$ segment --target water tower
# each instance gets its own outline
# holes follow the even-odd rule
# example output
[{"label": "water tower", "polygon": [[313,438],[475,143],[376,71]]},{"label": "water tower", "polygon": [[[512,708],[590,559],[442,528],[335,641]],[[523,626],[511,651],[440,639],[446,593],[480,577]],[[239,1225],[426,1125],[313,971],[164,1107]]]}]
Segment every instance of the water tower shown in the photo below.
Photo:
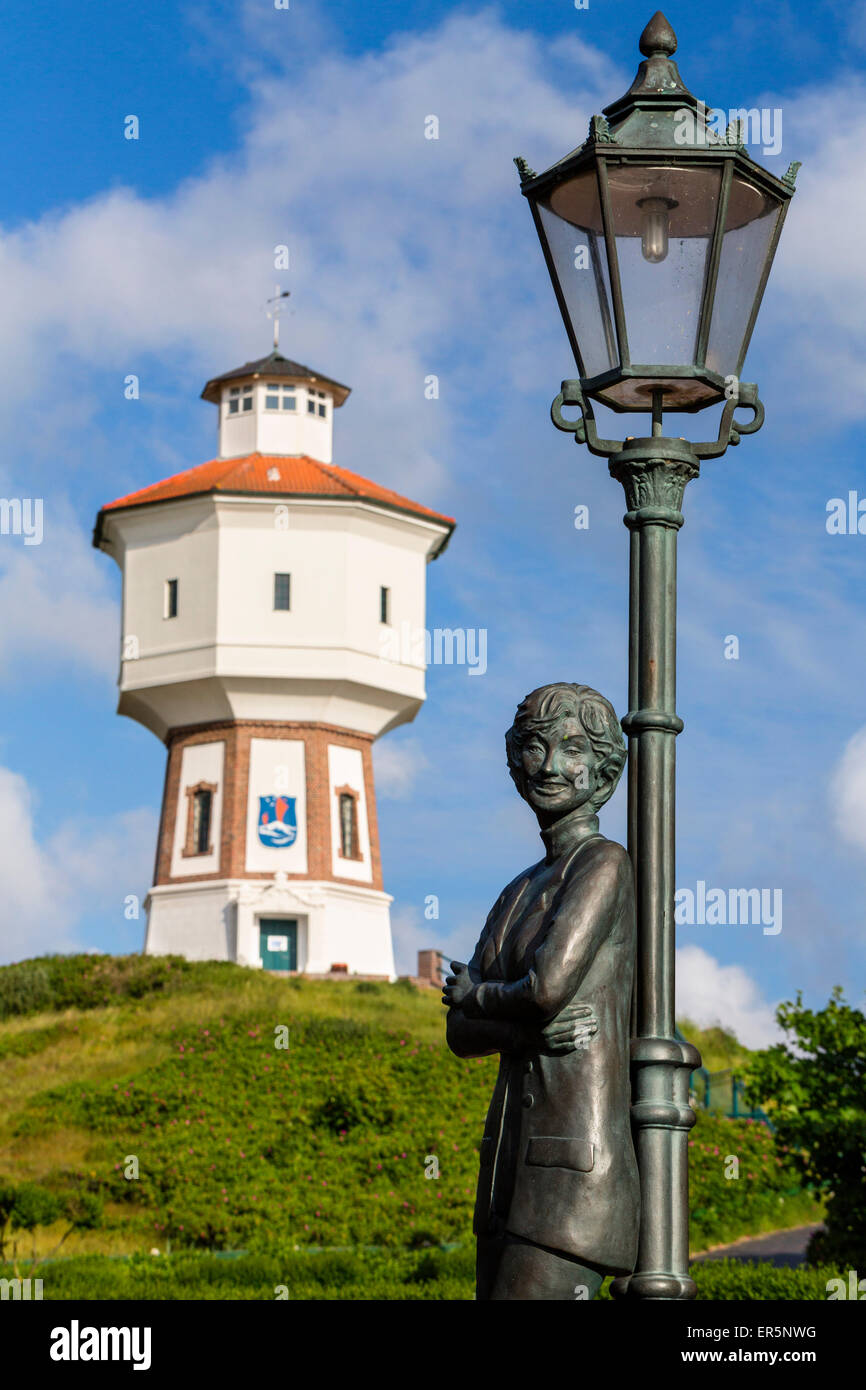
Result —
[{"label": "water tower", "polygon": [[166,744],[168,755],[153,886],[147,898],[146,951],[318,974],[343,966],[351,973],[394,977],[388,896],[382,879],[372,761],[372,742],[386,731],[413,719],[425,697],[424,644],[393,643],[394,632],[425,630],[426,568],[448,545],[453,520],[332,463],[333,414],[347,399],[350,389],[275,351],[208,381],[201,395],[218,410],[218,457],[105,505],[97,517],[93,543],[113,557],[124,575],[118,712],[141,722]]}]

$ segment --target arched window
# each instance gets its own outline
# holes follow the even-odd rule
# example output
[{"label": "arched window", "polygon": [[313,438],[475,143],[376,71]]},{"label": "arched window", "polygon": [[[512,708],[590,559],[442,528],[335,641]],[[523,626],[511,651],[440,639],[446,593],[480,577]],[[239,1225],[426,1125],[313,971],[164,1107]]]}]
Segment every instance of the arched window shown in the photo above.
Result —
[{"label": "arched window", "polygon": [[210,831],[212,804],[212,792],[208,790],[200,790],[195,793],[193,800],[193,830],[194,852],[198,854],[203,854],[209,852]]},{"label": "arched window", "polygon": [[334,789],[338,800],[340,858],[352,860],[362,860],[358,822],[358,809],[359,793],[348,786]]},{"label": "arched window", "polygon": [[188,801],[186,843],[183,850],[184,857],[212,854],[211,833],[213,814],[213,800],[216,790],[216,785],[202,782],[185,790]]}]

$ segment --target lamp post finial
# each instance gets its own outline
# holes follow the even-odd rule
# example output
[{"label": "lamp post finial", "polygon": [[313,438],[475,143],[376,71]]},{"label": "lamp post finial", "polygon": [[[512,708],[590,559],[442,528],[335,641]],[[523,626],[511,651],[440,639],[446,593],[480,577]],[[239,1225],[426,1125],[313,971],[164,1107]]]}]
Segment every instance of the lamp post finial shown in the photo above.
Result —
[{"label": "lamp post finial", "polygon": [[677,50],[677,40],[675,32],[663,13],[659,10],[652,16],[641,35],[639,42],[639,48],[641,53],[648,58],[657,54],[662,54],[669,57]]}]

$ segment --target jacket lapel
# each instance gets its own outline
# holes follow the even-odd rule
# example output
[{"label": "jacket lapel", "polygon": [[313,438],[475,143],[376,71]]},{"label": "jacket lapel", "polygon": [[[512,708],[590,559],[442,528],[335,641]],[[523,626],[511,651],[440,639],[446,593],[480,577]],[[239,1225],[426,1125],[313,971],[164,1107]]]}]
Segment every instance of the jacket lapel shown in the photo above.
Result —
[{"label": "jacket lapel", "polygon": [[[513,916],[529,885],[530,880],[528,874],[517,883],[504,903],[497,921],[493,925],[483,953],[482,968],[485,978],[491,974],[494,964],[500,956]],[[501,970],[497,973],[502,974]]]},{"label": "jacket lapel", "polygon": [[[495,962],[498,975],[504,979],[509,975],[503,955],[507,946],[509,960],[521,959],[526,949],[537,939],[541,928],[545,927],[548,912],[568,873],[574,860],[589,840],[602,838],[595,835],[582,840],[561,857],[544,889],[534,901],[527,901],[530,875],[521,879],[503,906],[501,913],[493,927],[483,956],[482,965],[485,976],[489,976]],[[508,940],[510,932],[514,939]],[[518,909],[523,910],[518,918]]]}]

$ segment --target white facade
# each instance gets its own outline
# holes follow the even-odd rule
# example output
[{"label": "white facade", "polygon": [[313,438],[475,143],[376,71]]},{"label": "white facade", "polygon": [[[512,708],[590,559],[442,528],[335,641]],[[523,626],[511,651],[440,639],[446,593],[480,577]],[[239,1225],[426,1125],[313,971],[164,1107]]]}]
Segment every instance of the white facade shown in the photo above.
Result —
[{"label": "white facade", "polygon": [[[333,744],[328,747],[331,819],[332,871],[335,877],[371,882],[372,869],[362,755],[359,749]],[[340,793],[348,793],[355,801],[356,806],[358,841],[358,858],[346,858],[341,854]]]},{"label": "white facade", "polygon": [[241,457],[255,452],[278,455],[305,455],[330,465],[333,458],[333,409],[340,403],[325,383],[293,382],[274,376],[232,382],[222,387],[219,400],[218,451],[221,458]]},{"label": "white facade", "polygon": [[392,898],[384,892],[325,881],[284,881],[279,875],[270,881],[226,880],[186,885],[153,886],[146,900],[147,921],[146,954],[180,954],[191,960],[221,959],[261,968],[260,927],[262,920],[288,918],[298,922],[298,971],[310,974],[327,974],[334,963],[347,964],[349,974],[377,975],[394,980],[395,974],[389,911]]},{"label": "white facade", "polygon": [[[424,630],[427,562],[448,530],[442,522],[392,510],[367,500],[227,496],[186,497],[104,514],[102,545],[119,563],[124,574],[119,712],[138,719],[162,739],[171,728],[223,719],[291,719],[329,723],[376,736],[415,717],[425,695],[424,653],[393,642],[394,632]],[[291,575],[291,610],[274,609],[274,586],[276,574]],[[166,595],[170,581],[176,581],[177,616],[167,616]],[[381,588],[389,590],[389,623],[381,622]]]},{"label": "white facade", "polygon": [[[172,878],[219,872],[224,784],[225,742],[223,740],[189,746],[183,748],[180,782],[171,865]],[[209,853],[190,856],[185,852],[188,826],[188,796],[198,784],[208,784],[214,787],[209,840],[211,848]]]},{"label": "white facade", "polygon": [[[253,738],[251,742],[249,778],[247,792],[246,842],[244,866],[245,872],[303,874],[308,872],[305,750],[303,740]],[[296,834],[293,843],[282,846],[261,843],[258,829],[260,795],[290,795],[295,804]]]}]

